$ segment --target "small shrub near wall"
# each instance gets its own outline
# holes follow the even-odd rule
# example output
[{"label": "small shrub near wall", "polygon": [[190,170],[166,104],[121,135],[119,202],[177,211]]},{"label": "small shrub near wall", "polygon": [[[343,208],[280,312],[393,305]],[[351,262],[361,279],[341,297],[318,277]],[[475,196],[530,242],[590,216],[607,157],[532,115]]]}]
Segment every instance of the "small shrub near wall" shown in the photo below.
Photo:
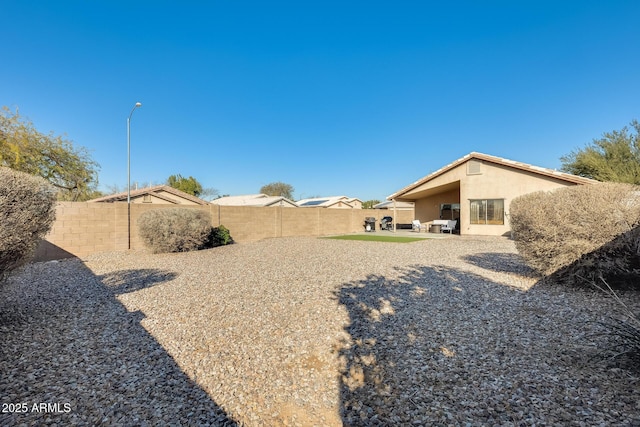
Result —
[{"label": "small shrub near wall", "polygon": [[11,271],[28,261],[32,255],[37,245],[50,229],[55,218],[55,202],[56,198],[54,188],[44,179],[0,166],[0,281]]},{"label": "small shrub near wall", "polygon": [[211,233],[210,245],[213,247],[227,245],[233,243],[233,240],[228,229],[224,225],[220,225],[219,227],[212,228]]},{"label": "small shrub near wall", "polygon": [[640,249],[639,227],[640,223],[640,187],[616,183],[601,183],[599,184],[569,187],[549,192],[540,192],[528,194],[515,199],[510,203],[510,224],[517,249],[527,263],[541,274],[547,275],[565,269],[564,275],[590,279],[603,274],[607,275],[628,272]]},{"label": "small shrub near wall", "polygon": [[210,240],[212,228],[210,213],[194,209],[178,208],[170,208],[168,209],[156,209],[148,211],[141,215],[138,221],[139,234],[144,244],[154,253],[167,252],[181,252],[201,249],[206,247]]}]

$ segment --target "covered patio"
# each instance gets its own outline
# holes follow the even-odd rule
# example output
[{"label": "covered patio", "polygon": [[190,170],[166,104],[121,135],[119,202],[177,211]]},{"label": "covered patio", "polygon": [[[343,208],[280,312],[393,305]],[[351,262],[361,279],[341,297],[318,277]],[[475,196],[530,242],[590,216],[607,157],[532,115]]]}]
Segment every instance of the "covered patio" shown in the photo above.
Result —
[{"label": "covered patio", "polygon": [[474,152],[467,155],[388,196],[389,201],[415,202],[415,219],[427,227],[435,221],[456,220],[455,232],[462,234],[477,235],[510,235],[510,229],[508,220],[509,204],[516,197],[537,191],[548,191],[567,186],[598,183],[598,181],[502,158]]}]

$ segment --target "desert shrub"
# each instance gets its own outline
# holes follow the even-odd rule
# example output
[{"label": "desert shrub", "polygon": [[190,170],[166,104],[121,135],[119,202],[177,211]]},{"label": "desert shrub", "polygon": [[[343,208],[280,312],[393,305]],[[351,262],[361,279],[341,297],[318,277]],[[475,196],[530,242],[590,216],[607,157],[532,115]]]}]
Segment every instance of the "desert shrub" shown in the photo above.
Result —
[{"label": "desert shrub", "polygon": [[590,280],[587,282],[618,303],[616,308],[596,322],[601,327],[601,331],[588,336],[589,339],[600,338],[593,341],[600,349],[600,354],[610,361],[636,372],[640,371],[640,315],[627,305],[619,295],[604,278],[600,277],[596,280]]},{"label": "desert shrub", "polygon": [[211,233],[211,237],[210,244],[212,247],[217,246],[227,245],[233,243],[233,240],[228,229],[224,225],[220,225],[219,227],[212,228]]},{"label": "desert shrub", "polygon": [[568,187],[549,192],[538,192],[520,196],[510,203],[510,225],[517,249],[528,265],[545,275],[560,271],[568,281],[573,277],[583,280],[629,271],[637,260],[640,243],[640,194],[638,186],[615,183],[599,183],[601,184]]},{"label": "desert shrub", "polygon": [[194,209],[182,208],[171,208],[167,209],[155,209],[143,213],[138,220],[139,234],[145,245],[154,253],[167,252],[181,252],[201,249],[206,246],[211,234],[211,218],[210,213]]},{"label": "desert shrub", "polygon": [[4,167],[0,167],[0,229],[0,281],[4,278],[8,273],[26,262],[30,259],[39,242],[50,229],[55,219],[55,189],[42,178]]}]

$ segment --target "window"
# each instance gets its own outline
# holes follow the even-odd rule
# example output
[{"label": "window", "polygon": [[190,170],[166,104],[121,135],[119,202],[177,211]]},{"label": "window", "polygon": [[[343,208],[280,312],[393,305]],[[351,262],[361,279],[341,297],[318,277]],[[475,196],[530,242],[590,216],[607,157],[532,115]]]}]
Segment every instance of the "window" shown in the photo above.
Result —
[{"label": "window", "polygon": [[147,194],[143,195],[143,203],[152,203],[151,195]]},{"label": "window", "polygon": [[502,225],[504,224],[504,199],[486,199],[482,200],[470,200],[470,224],[479,224]]}]

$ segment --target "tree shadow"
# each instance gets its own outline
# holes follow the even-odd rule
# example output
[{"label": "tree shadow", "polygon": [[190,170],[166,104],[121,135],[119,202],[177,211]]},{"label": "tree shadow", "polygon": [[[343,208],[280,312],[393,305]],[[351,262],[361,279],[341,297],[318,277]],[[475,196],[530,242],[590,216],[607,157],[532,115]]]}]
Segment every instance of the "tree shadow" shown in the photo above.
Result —
[{"label": "tree shadow", "polygon": [[637,225],[594,250],[583,255],[575,261],[553,272],[540,281],[547,285],[571,289],[589,289],[618,302],[599,321],[606,330],[598,336],[599,358],[606,364],[622,368],[635,375],[640,375],[640,311],[637,305],[628,303],[638,299],[640,288],[640,225]]},{"label": "tree shadow", "polygon": [[108,273],[97,277],[107,288],[117,295],[136,291],[151,287],[164,282],[170,281],[178,277],[177,273],[168,270],[146,269],[132,270],[122,270]]},{"label": "tree shadow", "polygon": [[33,262],[38,262],[54,260],[70,258],[76,257],[75,255],[52,243],[44,239],[42,239],[38,244],[34,253],[33,258]]},{"label": "tree shadow", "polygon": [[135,290],[170,279],[173,273],[158,270],[126,271],[98,278],[76,258],[56,263],[37,263],[28,265],[24,270],[8,279],[3,288],[3,297],[0,301],[0,331],[2,338],[0,349],[0,394],[3,404],[20,404],[0,414],[0,425],[168,425],[231,426],[236,424],[208,394],[184,373],[175,361],[140,323],[144,316],[140,311],[130,312],[115,298],[115,294]]},{"label": "tree shadow", "polygon": [[485,269],[505,273],[511,273],[533,277],[535,275],[535,271],[527,267],[523,268],[523,261],[520,255],[512,253],[490,253],[481,253],[464,256],[462,259],[472,264]]},{"label": "tree shadow", "polygon": [[[571,381],[587,388],[592,387],[588,375],[574,380],[567,373],[580,357],[579,352],[568,349],[565,338],[551,342],[531,337],[545,337],[548,331],[567,327],[568,338],[576,331],[570,326],[557,324],[546,315],[552,310],[541,297],[531,298],[531,290],[526,292],[456,268],[441,266],[413,266],[390,279],[384,276],[370,276],[365,280],[345,283],[337,293],[338,302],[349,312],[350,323],[345,329],[349,336],[339,353],[343,369],[340,388],[342,422],[347,425],[518,425],[533,420],[545,420],[549,409],[572,412],[574,418],[588,423],[597,404],[590,406],[588,411],[578,412],[588,399],[576,399],[568,409],[553,399],[564,394],[563,381]],[[474,260],[487,265],[486,257],[480,256]],[[598,410],[608,411],[605,401]]]}]

